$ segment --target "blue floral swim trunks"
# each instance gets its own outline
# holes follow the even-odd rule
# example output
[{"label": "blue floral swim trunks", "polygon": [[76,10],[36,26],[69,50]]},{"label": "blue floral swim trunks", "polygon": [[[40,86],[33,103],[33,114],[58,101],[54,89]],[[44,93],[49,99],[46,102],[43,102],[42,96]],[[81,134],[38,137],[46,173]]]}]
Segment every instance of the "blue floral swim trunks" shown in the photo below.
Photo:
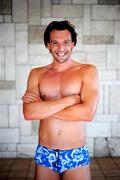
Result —
[{"label": "blue floral swim trunks", "polygon": [[90,162],[90,158],[87,146],[85,146],[78,148],[67,150],[56,150],[50,149],[41,145],[38,145],[36,151],[34,159],[36,164],[39,165],[43,165],[41,166],[47,167],[57,172],[58,173],[62,173],[67,170],[70,169],[82,166],[88,165]]}]

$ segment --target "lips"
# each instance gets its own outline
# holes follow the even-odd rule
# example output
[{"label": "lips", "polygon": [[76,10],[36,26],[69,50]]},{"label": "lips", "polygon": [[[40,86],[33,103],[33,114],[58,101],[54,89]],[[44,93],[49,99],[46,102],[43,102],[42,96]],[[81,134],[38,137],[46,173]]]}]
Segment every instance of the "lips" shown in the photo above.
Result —
[{"label": "lips", "polygon": [[65,56],[67,54],[65,53],[57,53],[58,56],[61,57]]}]

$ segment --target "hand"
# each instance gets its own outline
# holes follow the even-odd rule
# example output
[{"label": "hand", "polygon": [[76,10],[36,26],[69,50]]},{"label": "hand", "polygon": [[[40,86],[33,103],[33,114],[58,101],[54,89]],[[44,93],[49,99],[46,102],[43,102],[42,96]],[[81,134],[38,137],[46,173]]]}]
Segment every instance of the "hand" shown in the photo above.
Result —
[{"label": "hand", "polygon": [[81,102],[80,97],[80,95],[71,95],[66,97],[70,106],[71,105],[77,104]]},{"label": "hand", "polygon": [[80,95],[71,95],[72,99],[73,97],[74,103],[75,104],[81,103],[80,102]]},{"label": "hand", "polygon": [[40,100],[40,99],[39,95],[29,92],[27,92],[27,94],[26,92],[22,98],[23,102],[28,103],[30,103],[35,102]]}]

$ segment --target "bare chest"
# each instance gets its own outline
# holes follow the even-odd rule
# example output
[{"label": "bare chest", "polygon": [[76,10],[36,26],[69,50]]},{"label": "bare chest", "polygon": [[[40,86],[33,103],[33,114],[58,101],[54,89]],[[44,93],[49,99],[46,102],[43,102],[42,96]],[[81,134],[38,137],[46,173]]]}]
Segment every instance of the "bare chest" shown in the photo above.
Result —
[{"label": "bare chest", "polygon": [[80,94],[81,87],[82,83],[82,81],[78,73],[72,72],[70,72],[65,73],[48,73],[42,77],[39,87],[40,93],[42,98],[45,99],[55,99],[66,96],[74,94]]}]

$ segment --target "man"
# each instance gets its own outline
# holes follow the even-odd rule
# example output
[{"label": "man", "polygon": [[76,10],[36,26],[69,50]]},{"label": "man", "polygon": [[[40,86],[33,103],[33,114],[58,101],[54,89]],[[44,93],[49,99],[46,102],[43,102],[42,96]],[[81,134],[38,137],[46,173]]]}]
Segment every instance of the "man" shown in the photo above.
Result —
[{"label": "man", "polygon": [[95,66],[88,64],[83,64],[73,61],[71,57],[72,50],[76,44],[77,40],[76,39],[77,35],[73,26],[67,21],[52,21],[47,27],[44,33],[44,41],[45,45],[51,53],[53,60],[51,64],[44,67],[39,67],[32,70],[29,75],[27,89],[23,98],[23,110],[24,116],[26,120],[40,120],[40,125],[38,134],[39,138],[38,144],[35,155],[36,168],[35,169],[35,180],[58,180],[62,179],[67,180],[90,180],[90,171],[89,166],[90,160],[87,145],[86,147],[85,126],[85,122],[92,121],[97,106],[98,100],[98,81],[97,72]]}]

